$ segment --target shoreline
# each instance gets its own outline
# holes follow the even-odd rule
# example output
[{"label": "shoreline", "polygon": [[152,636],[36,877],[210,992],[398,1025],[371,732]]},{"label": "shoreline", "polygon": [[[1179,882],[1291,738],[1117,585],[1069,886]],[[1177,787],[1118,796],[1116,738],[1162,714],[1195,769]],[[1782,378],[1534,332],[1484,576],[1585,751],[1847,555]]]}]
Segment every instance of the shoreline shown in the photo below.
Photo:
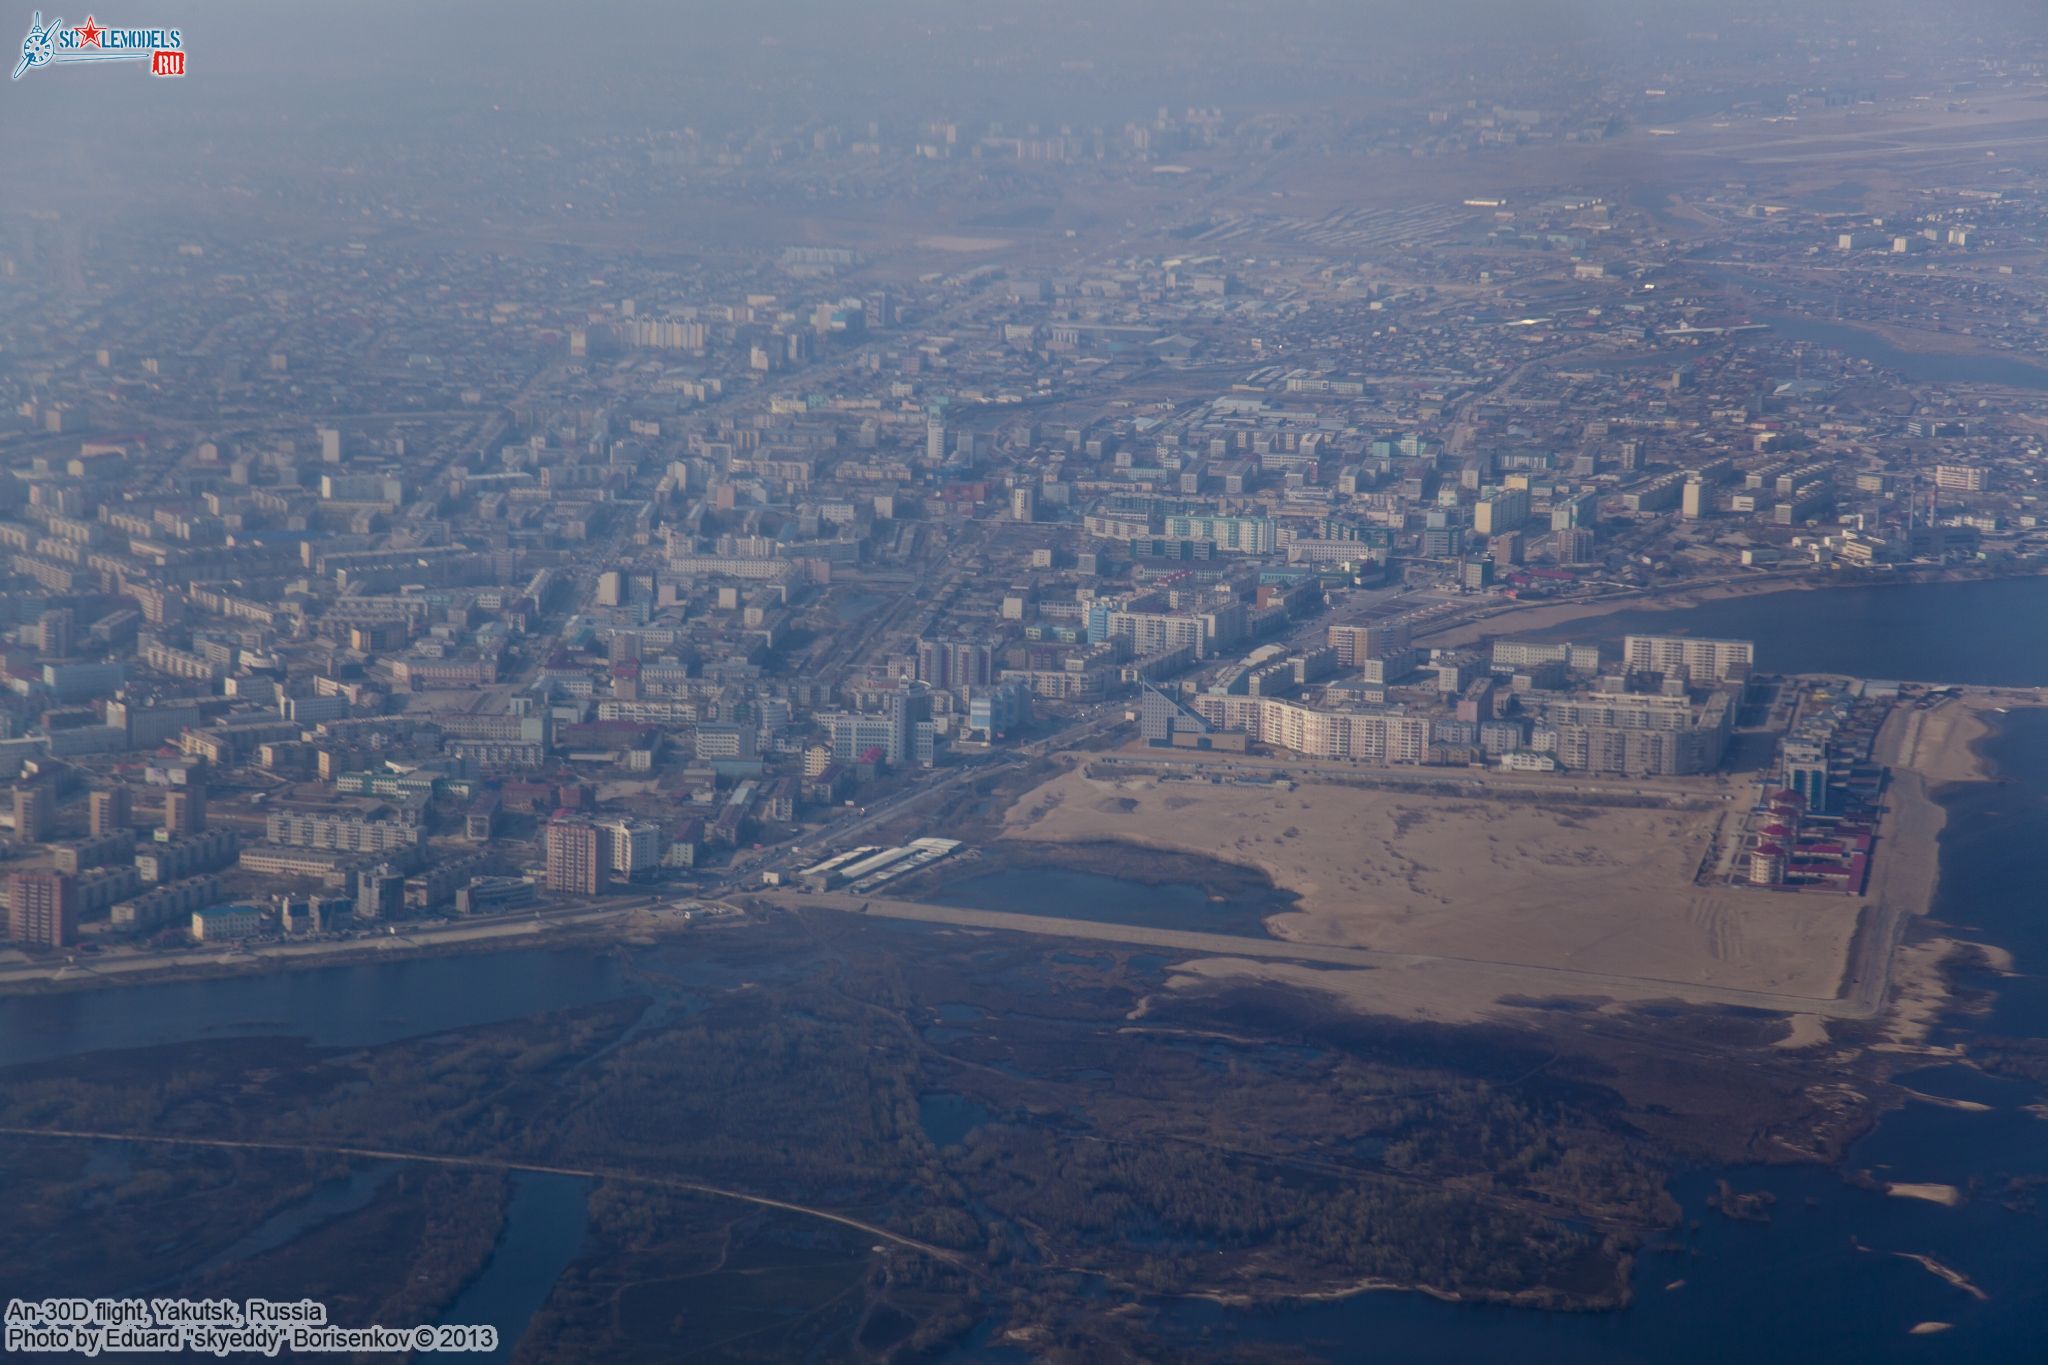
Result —
[{"label": "shoreline", "polygon": [[1889,739],[1881,735],[1879,761],[1892,768],[1916,772],[1934,789],[1951,784],[2005,780],[1989,750],[2002,731],[1998,715],[2048,707],[2048,694],[2036,689],[2011,686],[1969,685],[1925,710],[1908,713],[1899,734]]},{"label": "shoreline", "polygon": [[1713,603],[1802,591],[1822,593],[1855,589],[1903,588],[1936,584],[1981,582],[2048,577],[2048,570],[2016,573],[1984,573],[1943,569],[1925,573],[1844,578],[1816,568],[1802,570],[1797,576],[1764,570],[1751,577],[1648,589],[1594,601],[1514,603],[1472,619],[1418,632],[1414,638],[1438,647],[1467,646],[1513,635],[1536,634],[1628,611],[1662,612],[1684,610]]},{"label": "shoreline", "polygon": [[[1823,1043],[1826,1018],[1866,1019],[1883,1031],[1873,1051],[1949,1055],[1926,1041],[1953,997],[1944,965],[1957,954],[1983,947],[1936,932],[1908,933],[1914,921],[1930,921],[1940,894],[1942,838],[1949,816],[1941,791],[1950,784],[1997,779],[1990,753],[1998,712],[2048,704],[2048,699],[2028,689],[1972,685],[1924,707],[1901,702],[1887,720],[1874,755],[1892,772],[1879,838],[1882,848],[1856,924],[1844,942],[1830,999],[1798,1009],[1788,997],[1778,1007],[1794,1019],[1792,1047]],[[1267,933],[1280,942],[1338,945],[1460,962],[1470,960],[1440,948],[1378,941],[1380,936],[1305,934],[1306,922],[1339,888],[1327,884],[1337,872],[1304,876],[1279,846],[1262,839],[1248,845],[1206,847],[1199,856],[1239,867],[1301,900],[1302,912],[1267,921]],[[1032,812],[1013,807],[999,841],[1057,845],[1078,843],[1080,836],[1058,826],[1058,818],[1078,812],[1088,793],[1058,790],[1055,780]],[[1142,856],[1185,856],[1195,853],[1176,834],[1134,820],[1129,826],[1109,830],[1093,822],[1086,838],[1097,847],[1106,837]],[[1489,963],[1495,968],[1529,971],[1544,965],[1519,959]],[[1093,774],[1085,786],[1123,789],[1122,781]],[[1193,788],[1172,803],[1193,805],[1207,789]],[[1131,790],[1120,805],[1131,806],[1140,794]],[[1373,981],[1386,988],[1392,979],[1382,972]],[[1061,781],[1087,774],[1085,765]]]},{"label": "shoreline", "polygon": [[500,921],[494,924],[460,926],[432,937],[404,936],[328,942],[272,943],[246,951],[226,949],[211,954],[197,949],[161,959],[118,958],[110,971],[81,964],[26,963],[0,968],[0,999],[71,994],[100,990],[355,966],[378,961],[401,961],[535,949],[606,947],[677,933],[694,926],[692,921],[653,913],[645,906],[597,907],[553,919]]},{"label": "shoreline", "polygon": [[[1414,639],[1444,648],[1479,643],[1511,633],[1517,635],[1541,632],[1626,611],[1678,611],[1715,602],[1765,596],[1794,591],[1826,591],[1838,586],[1865,586],[1815,582],[1806,576],[1795,578],[1761,574],[1757,578],[1645,589],[1589,601],[1543,602],[1511,602],[1482,616],[1415,633]],[[1911,582],[1950,581],[1933,579],[1915,579]]]},{"label": "shoreline", "polygon": [[[162,960],[127,958],[108,963],[26,963],[0,968],[0,998],[52,994],[355,965],[371,962],[550,947],[601,947],[679,931],[686,924],[638,905],[598,906],[551,919],[517,919],[477,925],[456,925],[437,933],[319,943],[271,944],[250,950],[192,951]],[[1894,785],[1901,804],[1896,819],[1920,825],[1908,839],[1892,834],[1893,850],[1869,898],[1877,909],[1889,897],[1908,902],[1885,933],[1899,935],[1907,919],[1928,917],[1939,890],[1939,839],[1946,817],[1937,789],[1950,783],[1994,779],[1996,769],[1984,751],[1998,728],[1984,713],[1998,707],[2047,704],[2028,697],[2008,697],[1987,692],[1948,699],[1931,710],[1903,713],[1901,732],[1888,738],[1887,765],[1917,777],[1916,783]],[[1193,856],[1262,882],[1281,900],[1298,905],[1303,889],[1289,886],[1264,862],[1214,849],[1203,855],[1121,831],[1094,844],[1094,854],[1118,845],[1170,863]],[[1944,991],[1922,990],[1920,964],[1907,961],[1921,945],[1901,945],[1883,993],[1882,1012],[1915,1016],[1903,1034],[1922,1036]],[[1869,925],[1864,925],[1852,947],[1837,1000],[1850,996]],[[1021,842],[1020,861],[1044,863],[1046,852],[1066,841],[1047,841],[1036,857],[1025,850],[1038,840],[999,839],[998,846]],[[1942,958],[1969,944],[1941,938]],[[1290,943],[1293,937],[1268,925],[1271,942]],[[1084,856],[1094,870],[1108,872],[1104,858]],[[1165,869],[1152,869],[1154,880],[1170,876]],[[1925,883],[1924,895],[1904,883]]]},{"label": "shoreline", "polygon": [[[25,962],[0,965],[0,998],[58,994],[405,960],[528,949],[605,947],[673,934],[689,923],[636,903],[595,906],[539,919],[519,918],[404,932],[398,937],[319,942],[271,943],[249,949],[188,950],[160,959],[133,957],[63,963]],[[1891,821],[1918,825],[1907,839],[1891,833],[1892,855],[1881,861],[1869,899],[1874,912],[1890,897],[1903,902],[1889,926],[1859,925],[1844,965],[1837,1002],[1848,1000],[1857,982],[1857,964],[1874,927],[1878,943],[1902,935],[1907,920],[1928,917],[1939,891],[1939,840],[1947,816],[1938,791],[1949,783],[1996,780],[1995,765],[1985,752],[1999,729],[1987,711],[2048,705],[2048,699],[2019,689],[1985,687],[1945,700],[1930,710],[1905,712],[1898,733],[1880,737],[1881,761],[1917,780],[1894,785],[1901,807]],[[1103,832],[1091,845],[999,834],[991,843],[1021,855],[1018,862],[1045,863],[1052,848],[1090,849],[1089,870],[1141,880],[1172,880],[1167,868],[1114,868],[1102,853],[1117,846],[1168,863],[1192,858],[1263,883],[1280,903],[1268,920],[1287,917],[1313,888],[1291,886],[1265,861],[1216,848],[1199,853],[1129,831]],[[1900,1025],[1894,1044],[1922,1039],[1950,993],[1938,984],[1942,962],[1973,943],[1942,938],[1897,947],[1873,1011]],[[1268,943],[1292,943],[1299,926],[1267,923]],[[1756,595],[1726,588],[1718,596]]]},{"label": "shoreline", "polygon": [[[1896,774],[1892,789],[1900,801],[1899,818],[1918,813],[1930,824],[1913,849],[1895,849],[1887,862],[1898,868],[1903,853],[1907,872],[1921,871],[1926,883],[1918,909],[1899,918],[1889,931],[1902,937],[1909,918],[1931,924],[1942,892],[1941,845],[1949,814],[1942,794],[1951,786],[2001,780],[1988,750],[2000,732],[1995,713],[2048,705],[2036,696],[2009,697],[2004,689],[1986,688],[1946,699],[1929,710],[1900,713],[1896,732],[1879,735],[1879,758]],[[1916,943],[1900,943],[1894,954],[1883,1041],[1873,1045],[1873,1052],[1962,1060],[1958,1049],[1928,1043],[1928,1036],[1956,1007],[1956,990],[1950,974],[1953,962],[1963,953],[2005,950],[1938,932]],[[1910,775],[1911,784],[1896,780]]]}]

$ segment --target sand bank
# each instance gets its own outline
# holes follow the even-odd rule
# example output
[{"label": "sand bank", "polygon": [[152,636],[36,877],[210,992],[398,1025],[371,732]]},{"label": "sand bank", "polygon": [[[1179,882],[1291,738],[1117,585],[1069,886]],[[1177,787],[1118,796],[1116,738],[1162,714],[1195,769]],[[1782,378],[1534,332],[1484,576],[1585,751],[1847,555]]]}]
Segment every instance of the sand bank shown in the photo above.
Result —
[{"label": "sand bank", "polygon": [[[2016,694],[2009,689],[1973,690],[1923,709],[1901,707],[1888,719],[1878,739],[1874,756],[1893,769],[1872,893],[1873,899],[1916,916],[1931,912],[1939,890],[1939,838],[1948,816],[1932,790],[1946,784],[1990,780],[1996,774],[1984,744],[1995,732],[1999,710],[2039,704],[2031,694]],[[1959,1048],[1928,1045],[1927,1039],[1951,1001],[1948,967],[1959,953],[1978,952],[1994,969],[2011,971],[2011,954],[1995,947],[1940,936],[1899,948],[1892,963],[1891,1005],[1880,1049],[1935,1055],[1960,1055]]]},{"label": "sand bank", "polygon": [[1800,1014],[1790,1017],[1787,1036],[1771,1045],[1778,1050],[1800,1050],[1825,1044],[1830,1040],[1825,1020],[1818,1015]]},{"label": "sand bank", "polygon": [[1993,766],[1983,751],[1983,742],[1992,735],[1998,709],[2014,707],[2017,698],[1970,692],[1924,709],[1911,708],[1895,711],[1880,736],[1880,759],[1892,765],[1919,773],[1932,785],[1986,780],[1994,775]]},{"label": "sand bank", "polygon": [[1926,1255],[1906,1252],[1893,1252],[1894,1255],[1920,1265],[1930,1273],[1981,1301],[1988,1301],[1989,1295],[1963,1274]]},{"label": "sand bank", "polygon": [[[1725,804],[1712,786],[1684,806],[1617,807],[1574,804],[1568,792],[1554,800],[1491,800],[1310,782],[1289,787],[1221,785],[1135,774],[1093,779],[1077,768],[1024,795],[1006,818],[1005,837],[1058,843],[1114,840],[1212,857],[1256,868],[1299,897],[1300,910],[1267,919],[1269,933],[1296,943],[1337,945],[1533,969],[1527,982],[1496,994],[1532,1006],[1558,993],[1542,973],[1566,971],[1631,981],[1624,998],[1686,998],[1687,990],[1731,988],[1815,1001],[1835,1000],[1861,902],[1693,884]],[[1403,1012],[1427,1014],[1427,984],[1381,980],[1352,983]],[[1465,1015],[1477,1002],[1460,999],[1439,1009]],[[1321,988],[1345,990],[1330,974],[1318,974]],[[1300,974],[1265,968],[1268,978]]]},{"label": "sand bank", "polygon": [[1918,1102],[1965,1112],[1992,1112],[1993,1106],[1982,1102],[1932,1095],[1921,1092],[1899,1085],[1898,1090],[1909,1099]]}]

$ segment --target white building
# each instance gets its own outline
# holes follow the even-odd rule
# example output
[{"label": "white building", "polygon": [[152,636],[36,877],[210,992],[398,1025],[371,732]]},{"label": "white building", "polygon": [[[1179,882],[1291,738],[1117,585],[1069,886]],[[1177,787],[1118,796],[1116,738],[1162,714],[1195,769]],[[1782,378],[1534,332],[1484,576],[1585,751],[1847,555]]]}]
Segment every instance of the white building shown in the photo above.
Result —
[{"label": "white building", "polygon": [[1746,678],[1753,669],[1755,648],[1753,641],[1648,635],[1627,635],[1624,640],[1623,664],[1629,672],[1652,672],[1702,682],[1738,681]]}]

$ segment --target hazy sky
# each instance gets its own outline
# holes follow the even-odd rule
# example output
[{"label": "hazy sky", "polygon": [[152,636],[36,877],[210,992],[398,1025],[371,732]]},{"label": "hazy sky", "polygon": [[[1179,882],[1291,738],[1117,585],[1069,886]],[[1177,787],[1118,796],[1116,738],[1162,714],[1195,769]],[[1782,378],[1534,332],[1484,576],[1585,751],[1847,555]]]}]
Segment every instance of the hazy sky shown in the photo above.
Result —
[{"label": "hazy sky", "polygon": [[[134,67],[42,69],[0,89],[0,214],[85,196],[147,203],[152,181],[230,181],[314,163],[368,176],[424,151],[574,149],[687,128],[712,137],[833,127],[859,138],[873,119],[900,136],[935,118],[959,119],[971,134],[987,123],[1117,127],[1167,106],[1216,105],[1236,116],[1271,108],[1344,119],[1415,110],[1423,101],[1528,104],[1667,84],[1684,101],[1755,98],[1781,98],[1790,81],[1826,82],[1848,52],[1865,68],[1911,76],[1931,59],[1932,39],[2002,54],[2041,40],[2039,0],[1970,0],[1965,6],[1882,0],[1711,0],[1174,0],[601,0],[569,6],[533,0],[255,4],[245,0],[126,0],[100,19],[183,29],[190,74],[161,81]],[[15,52],[35,3],[16,0],[5,50]],[[76,24],[91,7],[66,3],[43,13]]]},{"label": "hazy sky", "polygon": [[[1048,81],[1068,99],[1081,89],[1139,100],[1211,90],[1287,98],[1291,84],[1421,49],[1477,65],[1514,61],[1554,45],[1584,45],[1620,64],[1639,60],[1668,36],[1715,28],[1729,45],[1767,35],[1756,19],[1796,11],[1816,32],[1864,30],[1876,41],[1879,12],[1917,12],[1892,0],[1680,3],[1630,0],[1199,0],[692,0],[643,3],[603,0],[569,6],[533,0],[421,4],[389,0],[263,5],[242,0],[123,0],[118,21],[181,27],[192,71],[175,98],[201,103],[209,92],[231,91],[237,100],[316,109],[350,98],[368,109],[432,107],[434,91],[461,90],[524,106],[583,109],[656,107],[708,80],[771,100],[779,91],[791,115],[834,117],[841,96],[921,95],[936,103],[1031,99]],[[97,132],[96,110],[124,117],[176,108],[144,73],[123,69],[36,72],[4,91],[0,127],[56,116]],[[17,0],[18,13],[1,25],[14,52],[33,6]],[[88,6],[45,7],[45,17],[81,21]],[[2009,10],[2008,0],[1977,0],[1967,9]],[[1957,4],[1930,7],[1954,24]]]}]

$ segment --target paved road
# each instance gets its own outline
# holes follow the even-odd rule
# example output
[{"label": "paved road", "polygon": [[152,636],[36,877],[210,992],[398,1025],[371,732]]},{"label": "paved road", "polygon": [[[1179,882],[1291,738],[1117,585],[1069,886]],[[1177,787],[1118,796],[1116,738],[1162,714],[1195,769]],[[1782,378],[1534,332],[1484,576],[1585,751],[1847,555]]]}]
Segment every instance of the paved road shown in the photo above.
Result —
[{"label": "paved road", "polygon": [[1946,815],[1928,794],[1925,781],[1918,773],[1894,767],[1889,774],[1885,814],[1880,820],[1872,888],[1852,942],[1844,977],[1844,1001],[1855,1005],[1858,1012],[1840,1017],[1869,1018],[1882,1010],[1889,998],[1897,949],[1907,920],[1930,912],[1936,884],[1939,832]]},{"label": "paved road", "polygon": [[398,922],[390,935],[367,932],[357,937],[233,943],[164,952],[147,949],[99,954],[70,953],[64,961],[43,960],[0,965],[0,991],[47,982],[72,984],[94,980],[104,982],[198,969],[257,970],[300,964],[314,964],[500,940],[538,940],[554,929],[604,924],[658,904],[656,897],[588,902],[564,908],[545,906],[504,915],[453,919],[441,924]]},{"label": "paved road", "polygon": [[827,1210],[694,1181],[599,1167],[570,1167],[481,1156],[457,1156],[331,1144],[151,1135],[92,1130],[0,1126],[0,1135],[9,1136],[323,1155],[370,1160],[399,1161],[464,1169],[547,1174],[586,1178],[714,1197],[792,1213],[848,1227],[979,1276],[983,1269],[960,1255],[882,1227]]},{"label": "paved road", "polygon": [[1184,772],[1198,778],[1243,776],[1351,785],[1406,788],[1429,785],[1456,789],[1525,792],[1553,799],[1572,796],[1662,799],[1706,809],[1729,801],[1743,786],[1729,786],[1724,773],[1685,778],[1602,779],[1573,773],[1517,774],[1496,769],[1433,767],[1411,764],[1382,765],[1355,760],[1273,756],[1234,752],[1150,749],[1133,752],[1082,751],[1071,754],[1095,770],[1117,770],[1139,775]]}]

